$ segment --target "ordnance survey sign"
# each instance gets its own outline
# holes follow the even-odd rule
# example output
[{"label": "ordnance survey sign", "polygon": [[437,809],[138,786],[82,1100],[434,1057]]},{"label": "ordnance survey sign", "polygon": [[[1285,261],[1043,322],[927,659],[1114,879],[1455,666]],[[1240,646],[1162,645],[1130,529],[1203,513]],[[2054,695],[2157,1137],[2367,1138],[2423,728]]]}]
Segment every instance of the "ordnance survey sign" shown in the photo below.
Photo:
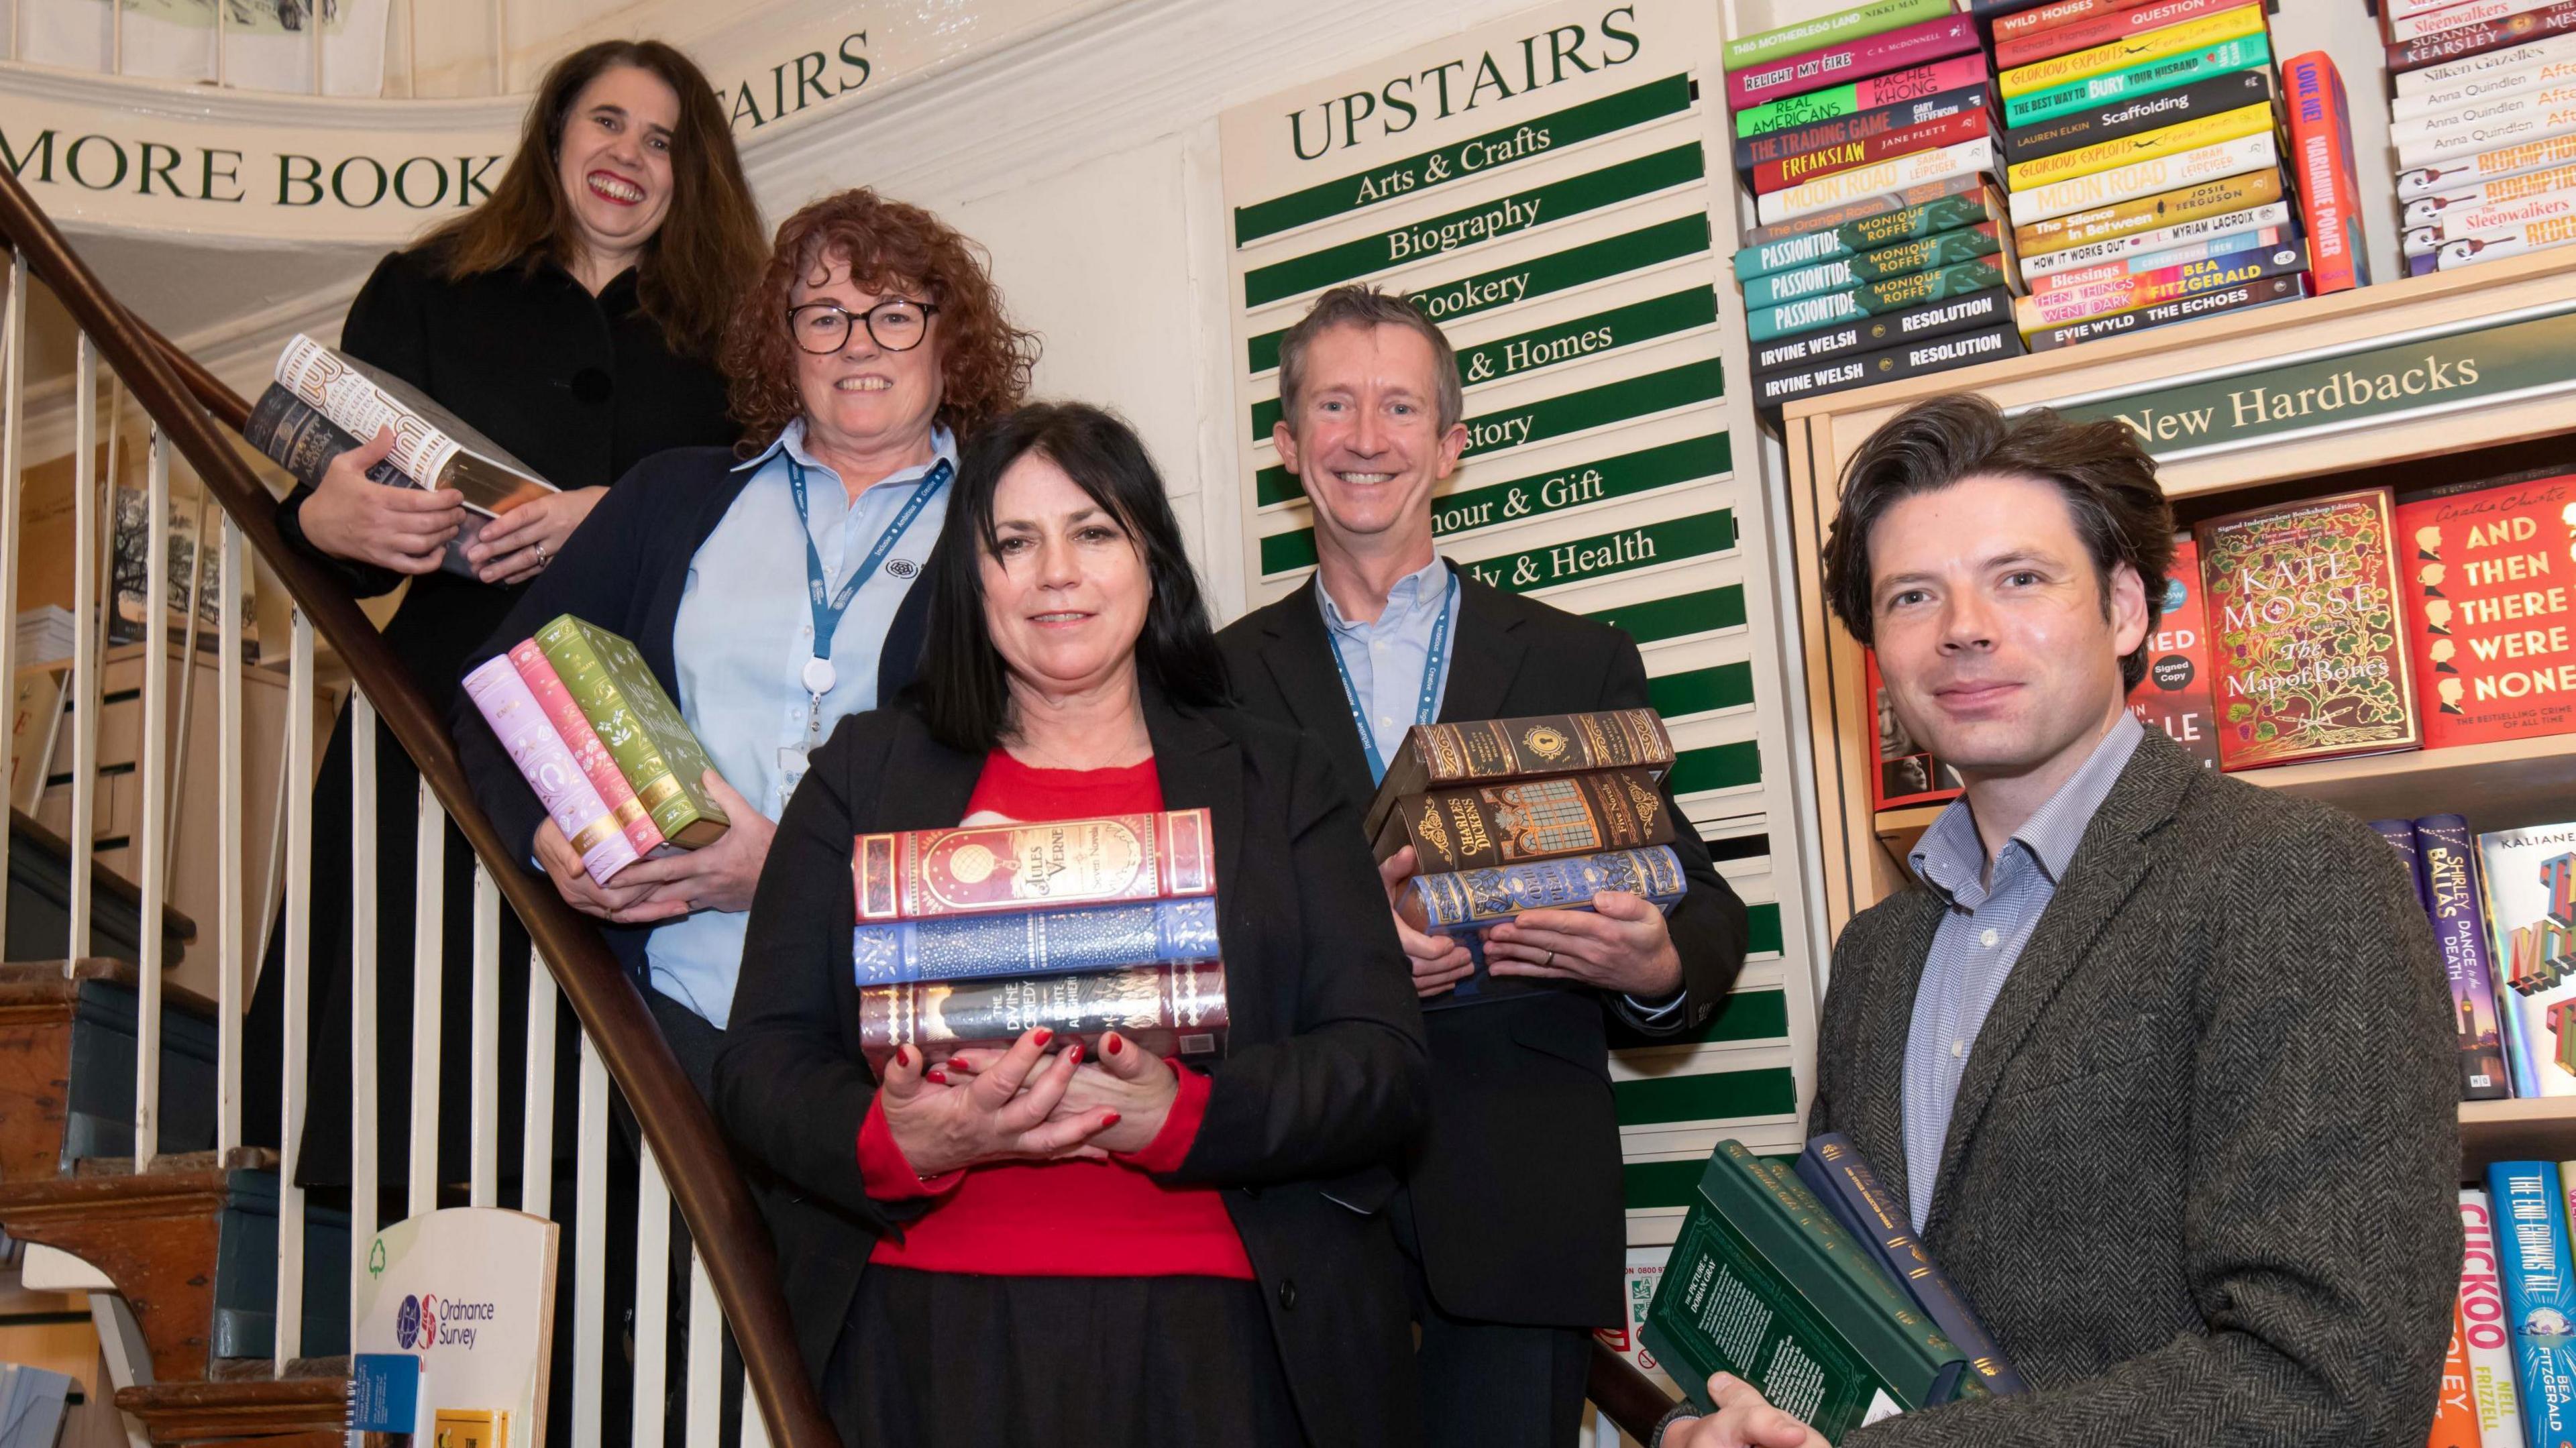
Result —
[{"label": "ordnance survey sign", "polygon": [[1293,89],[1220,118],[1235,344],[1231,356],[1251,598],[1264,603],[1307,584],[1315,559],[1311,507],[1274,449],[1279,336],[1325,288],[1362,280],[1405,291],[1457,347],[1470,443],[1434,507],[1439,550],[1485,583],[1619,626],[1637,640],[1678,750],[1675,791],[1753,912],[1754,954],[1734,1003],[1699,1040],[1619,1051],[1613,1069],[1629,1171],[1632,1240],[1669,1241],[1683,1196],[1716,1139],[1733,1135],[1763,1150],[1791,1150],[1813,1019],[1772,577],[1750,409],[1730,399],[1723,338],[1743,330],[1720,259],[1733,249],[1722,112],[1715,7],[1654,0],[1570,0]]}]

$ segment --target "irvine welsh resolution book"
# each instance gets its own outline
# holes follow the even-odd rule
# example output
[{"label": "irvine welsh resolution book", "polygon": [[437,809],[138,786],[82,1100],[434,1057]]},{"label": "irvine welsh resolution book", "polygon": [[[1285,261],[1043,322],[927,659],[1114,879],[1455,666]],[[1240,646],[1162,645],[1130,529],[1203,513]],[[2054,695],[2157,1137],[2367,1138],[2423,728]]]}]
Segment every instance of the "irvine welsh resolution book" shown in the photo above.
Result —
[{"label": "irvine welsh resolution book", "polygon": [[1440,873],[1516,862],[1672,843],[1673,823],[1654,778],[1639,770],[1608,770],[1435,791],[1400,801],[1375,840],[1374,856],[1382,861],[1408,847],[1414,848],[1417,873]]},{"label": "irvine welsh resolution book", "polygon": [[1216,888],[1210,812],[1205,807],[1156,813],[864,834],[855,837],[852,867],[857,921],[879,922],[964,914],[1209,896]]},{"label": "irvine welsh resolution book", "polygon": [[2544,471],[2502,480],[2465,483],[2407,495],[2395,514],[2425,747],[2438,748],[2566,733],[2576,726],[2576,560],[2576,474]]},{"label": "irvine welsh resolution book", "polygon": [[2233,770],[2355,753],[2414,748],[2422,741],[2397,601],[2392,496],[2383,488],[2335,494],[2206,520],[2195,527],[2209,616],[2222,767]]},{"label": "irvine welsh resolution book", "polygon": [[1006,1046],[1032,1028],[1051,1027],[1062,1041],[1077,1039],[1096,1052],[1098,1036],[1113,1029],[1143,1049],[1167,1056],[1210,1057],[1223,1054],[1230,1018],[1223,965],[1213,960],[1064,975],[868,986],[859,992],[862,1053],[880,1067],[898,1046],[917,1045],[927,1054],[967,1046]]}]

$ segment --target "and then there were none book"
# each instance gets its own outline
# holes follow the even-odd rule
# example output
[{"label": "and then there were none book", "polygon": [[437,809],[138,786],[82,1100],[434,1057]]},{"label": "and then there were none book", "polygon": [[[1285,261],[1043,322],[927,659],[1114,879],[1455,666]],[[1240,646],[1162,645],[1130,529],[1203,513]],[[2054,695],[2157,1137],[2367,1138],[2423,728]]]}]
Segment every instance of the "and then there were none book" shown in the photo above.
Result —
[{"label": "and then there were none book", "polygon": [[2350,754],[2413,748],[2422,740],[2399,612],[2391,494],[2383,488],[2334,494],[2205,520],[2194,529],[2201,555],[2222,768],[2233,770]]},{"label": "and then there were none book", "polygon": [[2439,488],[2405,497],[2396,510],[2397,537],[2425,746],[2438,748],[2559,734],[2576,728],[2576,561],[2576,474],[2560,470]]}]

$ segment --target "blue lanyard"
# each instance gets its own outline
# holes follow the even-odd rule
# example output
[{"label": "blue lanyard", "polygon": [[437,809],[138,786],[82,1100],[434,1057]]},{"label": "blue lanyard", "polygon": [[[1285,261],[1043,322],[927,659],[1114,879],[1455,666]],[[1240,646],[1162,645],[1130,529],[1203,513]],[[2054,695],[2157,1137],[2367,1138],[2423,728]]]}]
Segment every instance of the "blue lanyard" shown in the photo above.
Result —
[{"label": "blue lanyard", "polygon": [[825,575],[811,534],[805,470],[791,454],[781,453],[788,466],[792,494],[804,544],[813,630],[812,657],[828,662],[837,625],[865,581],[872,576],[930,500],[949,479],[954,469],[948,459],[940,458],[926,474],[885,532],[881,534],[858,567],[847,572],[839,589],[827,601]]},{"label": "blue lanyard", "polygon": [[[1414,721],[1417,726],[1433,723],[1436,717],[1451,617],[1459,590],[1455,572],[1449,574],[1446,590],[1430,636]],[[1373,780],[1383,780],[1387,767],[1376,744],[1368,716],[1337,641],[1327,640]]]}]

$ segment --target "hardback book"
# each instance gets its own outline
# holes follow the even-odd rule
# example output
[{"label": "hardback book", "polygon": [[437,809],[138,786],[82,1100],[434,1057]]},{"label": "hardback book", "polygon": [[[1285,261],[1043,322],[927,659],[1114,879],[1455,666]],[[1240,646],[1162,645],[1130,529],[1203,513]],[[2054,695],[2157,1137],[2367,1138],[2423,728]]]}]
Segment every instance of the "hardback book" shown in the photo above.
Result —
[{"label": "hardback book", "polygon": [[[1783,1187],[1739,1141],[1720,1141],[1700,1179],[1650,1305],[1640,1337],[1702,1413],[1711,1411],[1705,1383],[1715,1372],[1724,1371],[1755,1385],[1771,1403],[1807,1423],[1832,1442],[1863,1423],[1968,1396],[1988,1396],[1964,1353],[1893,1289],[1855,1243],[1791,1176]],[[1791,1208],[1804,1195],[1812,1210]]]},{"label": "hardback book", "polygon": [[[358,440],[280,385],[272,383],[264,389],[243,428],[243,438],[304,485],[317,486],[332,460],[360,445]],[[477,575],[464,550],[479,534],[486,515],[468,512],[464,525],[442,552],[441,571],[472,579]],[[420,484],[401,472],[388,457],[371,467],[365,476],[378,484],[418,489]]]},{"label": "hardback book", "polygon": [[576,763],[620,826],[639,858],[651,856],[665,847],[664,838],[603,741],[533,637],[509,649],[507,656]]},{"label": "hardback book", "polygon": [[[2283,201],[2058,250],[2022,260],[2023,278],[2037,289],[2062,273],[2121,263],[2136,266],[2153,266],[2146,259],[2193,245],[2273,230],[2282,238],[2295,234],[2293,208]],[[2233,251],[2247,245],[2269,245],[2272,237],[2220,248]]]},{"label": "hardback book", "polygon": [[2001,94],[2010,99],[2118,72],[2237,39],[2263,34],[2266,26],[2260,4],[2238,6],[2140,34],[2124,36],[2099,45],[1999,71],[1996,81]]},{"label": "hardback book", "polygon": [[1806,367],[1761,374],[1754,379],[1755,401],[1758,408],[1776,408],[1798,397],[1830,393],[2022,355],[2026,348],[2017,324],[2008,322],[1843,357]]},{"label": "hardback book", "polygon": [[[1847,201],[1773,225],[1757,225],[1743,232],[1740,238],[1742,248],[1763,248],[1793,237],[1904,211],[1908,208],[1976,192],[1994,184],[1983,174],[1963,174],[1875,195],[1856,196]],[[1873,249],[1869,244],[1854,249]]]},{"label": "hardback book", "polygon": [[1737,138],[1748,138],[1829,121],[1986,83],[1989,71],[1983,55],[1974,51],[1922,65],[1813,90],[1735,111],[1732,117]]},{"label": "hardback book", "polygon": [[2477,879],[2485,894],[2488,954],[2516,1098],[2576,1095],[2576,960],[2576,822],[2485,833],[2478,837]]},{"label": "hardback book", "polygon": [[2222,767],[2233,770],[2348,754],[2414,748],[2422,741],[2397,601],[2391,494],[2383,488],[2334,494],[2205,520],[2195,527],[2208,609]]},{"label": "hardback book", "polygon": [[1413,927],[1430,933],[1451,934],[1479,930],[1533,909],[1589,910],[1597,892],[1620,891],[1635,894],[1666,910],[1681,900],[1688,887],[1676,852],[1668,844],[1438,874],[1416,874],[1400,908]]},{"label": "hardback book", "polygon": [[583,862],[590,879],[604,883],[639,857],[618,822],[573,756],[508,656],[490,659],[466,675],[462,684],[511,760]]},{"label": "hardback book", "polygon": [[2459,484],[2405,495],[2395,513],[2407,601],[2407,629],[2426,747],[2437,748],[2559,734],[2576,728],[2576,643],[2568,635],[2576,616],[2576,525],[2567,516],[2576,506],[2576,473],[2541,471],[2499,480]]},{"label": "hardback book", "polygon": [[1200,898],[935,917],[856,926],[853,953],[857,981],[862,987],[896,983],[1047,975],[1216,959],[1220,953],[1216,901]]},{"label": "hardback book", "polygon": [[1835,42],[1854,40],[1931,20],[1946,19],[1952,12],[1951,0],[1875,0],[1869,3],[1726,42],[1722,54],[1723,69],[1740,70],[1783,56],[1792,55]]},{"label": "hardback book", "polygon": [[2554,1446],[2576,1430],[2576,1332],[2576,1280],[2572,1280],[2566,1204],[2559,1165],[2551,1161],[2498,1161],[2487,1167],[2486,1180],[2498,1227],[2499,1267],[2514,1353],[2519,1404],[2532,1444]]},{"label": "hardback book", "polygon": [[1039,822],[1013,822],[858,835],[852,862],[857,921],[870,923],[957,915],[1210,896],[1216,889],[1211,816],[1206,808]]},{"label": "hardback book", "polygon": [[1004,1046],[1038,1026],[1054,1029],[1060,1043],[1078,1039],[1095,1052],[1100,1035],[1113,1029],[1142,1048],[1165,1056],[1214,1057],[1223,1054],[1230,1022],[1223,965],[1212,960],[1077,974],[870,986],[859,992],[862,1053],[880,1067],[898,1046],[919,1046],[927,1054],[968,1046]]},{"label": "hardback book", "polygon": [[2434,250],[2443,242],[2510,234],[2518,227],[2576,216],[2576,167],[2558,167],[2546,174],[2567,176],[2570,184],[2546,190],[2530,190],[2513,199],[2470,206],[2453,206],[2448,203],[2466,200],[2486,187],[2466,187],[2425,200],[2439,208],[2437,216],[2427,226],[2407,230],[2404,251],[2410,257],[2419,253],[2415,243],[2417,230],[2427,231],[2425,251]]},{"label": "hardback book", "polygon": [[1995,168],[1993,139],[1983,137],[1928,151],[1889,158],[1756,196],[1757,217],[1764,226],[1778,226],[1835,209],[1851,202],[1922,185],[1990,174]]},{"label": "hardback book", "polygon": [[1997,133],[1989,110],[1983,104],[1963,107],[1903,128],[1826,145],[1811,151],[1787,154],[1755,164],[1747,179],[1758,196],[1910,154],[1992,137]]},{"label": "hardback book", "polygon": [[2560,34],[2479,53],[2460,59],[2431,64],[2391,76],[2396,99],[2391,105],[2393,114],[2411,114],[2413,110],[2398,112],[2394,107],[2414,100],[2428,110],[2444,108],[2418,100],[2475,79],[2576,58],[2576,34]]},{"label": "hardback book", "polygon": [[2499,1240],[2488,1191],[2481,1185],[2460,1188],[2458,1198],[2464,1237],[2464,1253],[2458,1300],[2467,1345],[2471,1383],[2479,1417],[2480,1448],[2526,1448],[2520,1416],[2511,1329],[2503,1298],[2500,1277]]},{"label": "hardback book", "polygon": [[2107,45],[2237,7],[2241,0],[2152,0],[2127,10],[2091,16],[2034,32],[1995,38],[1994,59],[1998,69],[2011,69],[2098,46]]},{"label": "hardback book", "polygon": [[1403,799],[1389,815],[1374,842],[1374,856],[1382,861],[1410,846],[1415,852],[1417,873],[1437,873],[1672,843],[1675,827],[1654,778],[1640,770],[1605,770],[1437,790]]},{"label": "hardback book", "polygon": [[2576,216],[2563,216],[2444,242],[2437,254],[2437,267],[2443,271],[2576,243]]},{"label": "hardback book", "polygon": [[[2143,251],[2087,267],[2058,268],[2029,278],[2030,295],[2043,298],[2091,289],[2125,297],[2127,284],[2140,275],[2169,273],[2178,278],[2194,274],[2185,270],[2195,263],[2247,254],[2263,258],[2257,273],[2276,260],[2271,254],[2297,246],[2302,239],[2297,225],[2284,224],[2218,233],[2156,251]],[[2204,290],[2237,284],[2241,279],[2229,278]],[[2304,264],[2304,251],[2288,260]]]},{"label": "hardback book", "polygon": [[406,477],[425,486],[458,490],[468,507],[495,516],[556,490],[553,485],[407,382],[298,334],[288,342],[277,363],[274,380],[354,438],[372,439],[381,428],[391,428],[396,440],[388,459]]},{"label": "hardback book", "polygon": [[2068,113],[2004,132],[2003,147],[2006,162],[2015,164],[2142,134],[2189,120],[2271,101],[2274,93],[2268,70],[2247,70],[2218,75],[2180,87]]},{"label": "hardback book", "polygon": [[1874,810],[1950,800],[1964,792],[1964,782],[1955,769],[1935,757],[1927,747],[1916,742],[1896,712],[1875,661],[1874,651],[1864,650],[1865,684],[1873,704],[1877,741],[1877,766],[1871,777]]},{"label": "hardback book", "polygon": [[2389,45],[2385,52],[2387,69],[2394,74],[2548,40],[2576,32],[2576,0],[2564,0],[2544,8],[2499,20],[2488,20]]},{"label": "hardback book", "polygon": [[2523,108],[2508,101],[2472,108],[2487,114],[2469,123],[2395,143],[2396,163],[2403,171],[2410,171],[2513,145],[2546,140],[2576,132],[2576,105],[2563,100],[2545,108]]},{"label": "hardback book", "polygon": [[2002,118],[2007,127],[2017,127],[2120,100],[2159,92],[2224,74],[2269,66],[2271,57],[2267,34],[2259,30],[2240,38],[2192,49],[2101,75],[2092,76],[2006,98]]},{"label": "hardback book", "polygon": [[2576,81],[2576,61],[2563,54],[2554,58],[2536,58],[2520,65],[2476,71],[2441,86],[2395,97],[2390,106],[2393,135],[2397,126],[2480,105],[2493,100],[2551,89]]},{"label": "hardback book", "polygon": [[1999,42],[2134,7],[2145,0],[2054,0],[2049,3],[1993,20],[1989,33]]},{"label": "hardback book", "polygon": [[2465,1099],[2501,1099],[2513,1094],[2487,936],[2487,914],[2473,840],[2464,816],[2448,813],[2414,820],[2419,879],[2452,995]]},{"label": "hardback book", "polygon": [[1865,1157],[1840,1133],[1824,1133],[1810,1138],[1795,1164],[1796,1175],[1879,1266],[1968,1357],[1970,1364],[1990,1392],[1999,1395],[2027,1392],[2027,1384],[2008,1361],[1967,1302],[1922,1243],[1907,1208],[1887,1188]]},{"label": "hardback book", "polygon": [[[1988,221],[1795,270],[1744,279],[1742,286],[1746,308],[1750,311],[1804,298],[1857,288],[1996,255],[2009,244],[2009,232],[2000,221]],[[1997,266],[2007,281],[2012,274],[2014,262],[2008,257]],[[1905,306],[1921,305],[1924,298],[1903,298]]]},{"label": "hardback book", "polygon": [[2500,180],[2576,163],[2576,133],[2511,143],[2434,163],[2398,171],[2395,183],[2399,200],[2407,202],[2481,183]]},{"label": "hardback book", "polygon": [[1414,725],[1397,747],[1364,818],[1366,835],[1375,840],[1398,801],[1440,786],[1599,769],[1639,769],[1659,783],[1674,761],[1674,749],[1660,717],[1649,707],[1574,714]]},{"label": "hardback book", "polygon": [[2016,191],[2055,184],[2166,156],[2173,156],[2229,141],[2269,134],[2276,122],[2272,105],[2267,97],[2224,111],[2173,119],[2158,127],[2007,164],[2007,185]]},{"label": "hardback book", "polygon": [[2140,330],[2299,299],[2304,295],[2305,273],[2273,276],[2138,309],[2048,327],[2026,335],[2030,351],[2052,350]]},{"label": "hardback book", "polygon": [[2475,1400],[2468,1359],[2464,1320],[2455,1301],[2452,1327],[2444,1358],[2435,1417],[2427,1448],[2481,1448]]},{"label": "hardback book", "polygon": [[1977,51],[1981,42],[1974,21],[1955,15],[1934,18],[1875,34],[1843,39],[1723,74],[1728,110],[1746,110],[1772,100]]},{"label": "hardback book", "polygon": [[2383,42],[2393,44],[2425,38],[2488,21],[2509,21],[2514,16],[2548,7],[2554,0],[2457,0],[2451,4],[2399,16],[2384,8],[2379,16]]},{"label": "hardback book", "polygon": [[2045,220],[2276,166],[2279,158],[2278,143],[2267,121],[2257,132],[2168,155],[2159,155],[2074,178],[2015,190],[2007,203],[2016,226],[2030,226]]},{"label": "hardback book", "polygon": [[1787,236],[1765,244],[1744,246],[1736,254],[1735,267],[1739,280],[1830,264],[1966,227],[2007,218],[2003,196],[1981,178],[1968,178],[1969,184],[1951,194]]},{"label": "hardback book", "polygon": [[1765,163],[1905,132],[1930,122],[1973,112],[1984,113],[1991,110],[1992,90],[1980,74],[1972,84],[1787,128],[1745,136],[1733,144],[1737,170],[1749,173]]},{"label": "hardback book", "polygon": [[2272,277],[2306,274],[2308,252],[2305,242],[2295,239],[2079,285],[2041,292],[2016,300],[2016,319],[2030,332],[2228,289]]},{"label": "hardback book", "polygon": [[1928,302],[1966,296],[1997,287],[2009,287],[2017,281],[2010,258],[1989,253],[1933,270],[1907,273],[1837,291],[1747,310],[1748,339],[1756,343],[1774,340],[1782,336],[1870,316],[1908,310]]},{"label": "hardback book", "polygon": [[2462,103],[2457,106],[2391,122],[2389,132],[2392,143],[2399,145],[2438,139],[2453,134],[2484,131],[2493,123],[2522,116],[2553,111],[2576,103],[2576,74],[2569,74],[2553,84],[2506,91]]},{"label": "hardback book", "polygon": [[2196,544],[2188,534],[2177,537],[2162,607],[2147,641],[2149,667],[2127,700],[2133,714],[2147,727],[2159,729],[2191,753],[2205,768],[2218,766],[2214,705],[2207,651],[2208,625]]},{"label": "hardback book", "polygon": [[703,747],[630,641],[567,613],[539,627],[534,640],[597,733],[664,839],[685,849],[701,848],[721,837],[730,824],[720,805],[706,790],[702,776],[712,768]]},{"label": "hardback book", "polygon": [[1810,367],[1852,354],[1871,353],[1901,343],[1929,339],[2011,322],[2014,296],[2011,288],[1999,286],[1959,298],[1935,300],[1897,312],[1872,316],[1755,345],[1752,350],[1757,377]]},{"label": "hardback book", "polygon": [[2109,205],[2094,207],[2015,229],[2018,252],[2026,258],[2132,236],[2281,202],[2286,195],[2278,169],[2265,169]]},{"label": "hardback book", "polygon": [[2411,820],[2390,818],[2367,821],[2368,825],[2399,855],[2415,889],[2420,907],[2430,911],[2430,898],[2422,868],[2421,852],[2415,823]]}]

